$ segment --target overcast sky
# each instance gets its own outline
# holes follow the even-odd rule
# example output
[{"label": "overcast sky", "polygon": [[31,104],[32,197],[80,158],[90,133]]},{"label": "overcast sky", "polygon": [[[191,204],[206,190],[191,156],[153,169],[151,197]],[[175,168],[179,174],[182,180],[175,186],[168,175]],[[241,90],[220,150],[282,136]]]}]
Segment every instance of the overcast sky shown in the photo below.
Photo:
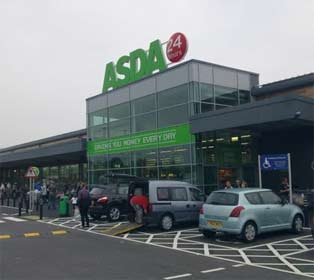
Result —
[{"label": "overcast sky", "polygon": [[147,49],[149,42],[157,38],[164,42],[175,32],[183,32],[189,40],[189,48],[186,59],[198,59],[260,73],[260,84],[308,73],[314,71],[314,0],[277,1],[273,0],[254,1],[220,0],[212,1],[190,0],[143,1],[65,0],[0,0],[0,92],[1,96],[0,115],[0,148],[6,147],[76,130],[86,127],[85,99],[101,92],[106,62],[111,62],[137,48]]}]

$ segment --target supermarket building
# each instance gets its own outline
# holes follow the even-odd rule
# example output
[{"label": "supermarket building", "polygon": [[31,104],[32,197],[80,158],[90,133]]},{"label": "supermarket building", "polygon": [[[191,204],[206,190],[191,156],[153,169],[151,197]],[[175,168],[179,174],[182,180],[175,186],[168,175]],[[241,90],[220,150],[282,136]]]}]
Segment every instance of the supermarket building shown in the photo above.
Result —
[{"label": "supermarket building", "polygon": [[[249,186],[258,186],[257,154],[270,154],[291,153],[293,184],[305,188],[313,188],[314,184],[314,77],[313,73],[259,86],[259,75],[255,73],[197,60],[191,60],[139,80],[87,99],[87,130],[81,130],[19,145],[0,150],[0,182],[7,181],[23,183],[23,175],[28,166],[35,165],[41,169],[41,178],[49,178],[57,181],[60,185],[74,183],[80,180],[88,180],[90,184],[101,184],[105,180],[104,175],[110,173],[122,173],[157,179],[183,180],[198,185],[207,193],[221,186],[227,179],[233,182],[239,178],[246,180]],[[284,171],[280,173],[269,172],[265,175],[264,181],[266,186],[279,185],[280,176],[286,176]]]}]

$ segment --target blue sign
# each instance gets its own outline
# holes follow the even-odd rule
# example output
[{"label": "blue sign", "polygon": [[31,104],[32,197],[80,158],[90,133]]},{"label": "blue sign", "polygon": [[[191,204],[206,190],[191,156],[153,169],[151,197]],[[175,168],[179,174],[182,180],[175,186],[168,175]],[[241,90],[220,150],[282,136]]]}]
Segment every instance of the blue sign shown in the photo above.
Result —
[{"label": "blue sign", "polygon": [[261,170],[265,170],[269,171],[276,170],[288,170],[288,154],[273,154],[271,155],[260,155],[260,164]]}]

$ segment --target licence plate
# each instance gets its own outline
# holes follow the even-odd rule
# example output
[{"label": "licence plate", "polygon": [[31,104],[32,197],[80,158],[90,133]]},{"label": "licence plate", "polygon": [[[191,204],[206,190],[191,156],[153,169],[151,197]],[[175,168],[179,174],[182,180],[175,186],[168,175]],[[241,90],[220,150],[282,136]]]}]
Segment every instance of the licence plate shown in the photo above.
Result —
[{"label": "licence plate", "polygon": [[222,227],[223,223],[222,225],[222,222],[212,221],[208,221],[208,225],[218,228],[218,227]]}]

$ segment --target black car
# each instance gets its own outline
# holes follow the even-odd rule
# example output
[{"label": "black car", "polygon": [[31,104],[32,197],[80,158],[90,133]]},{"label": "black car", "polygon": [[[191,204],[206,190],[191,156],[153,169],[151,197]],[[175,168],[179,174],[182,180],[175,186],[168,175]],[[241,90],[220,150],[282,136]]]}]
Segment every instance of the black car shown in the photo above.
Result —
[{"label": "black car", "polygon": [[138,177],[128,175],[118,174],[117,174],[103,176],[107,179],[101,184],[91,185],[91,189],[90,194],[92,201],[89,211],[90,216],[95,219],[99,219],[103,216],[106,216],[109,221],[118,221],[122,215],[128,215],[131,211],[129,203],[129,186],[133,181],[142,180]]}]

